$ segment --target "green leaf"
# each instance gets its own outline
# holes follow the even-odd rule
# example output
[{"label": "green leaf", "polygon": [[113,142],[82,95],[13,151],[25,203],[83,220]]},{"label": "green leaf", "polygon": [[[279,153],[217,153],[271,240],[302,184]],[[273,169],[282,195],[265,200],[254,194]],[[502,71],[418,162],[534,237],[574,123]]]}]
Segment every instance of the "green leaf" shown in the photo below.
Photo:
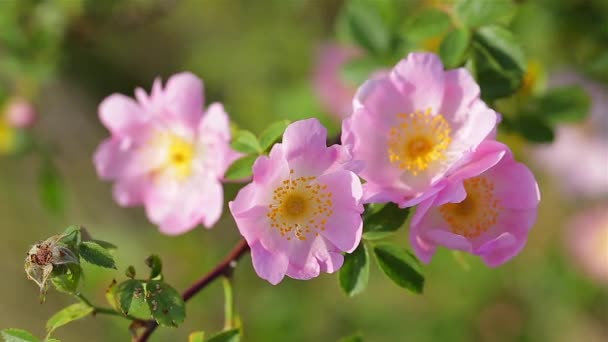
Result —
[{"label": "green leaf", "polygon": [[225,174],[224,178],[231,180],[241,180],[247,178],[251,176],[253,171],[252,170],[253,165],[258,156],[256,155],[249,155],[251,156],[246,156],[235,161],[228,169]]},{"label": "green leaf", "polygon": [[40,170],[39,183],[39,190],[41,201],[46,209],[53,214],[57,215],[63,213],[65,206],[65,200],[64,183],[60,173],[50,158],[45,158]]},{"label": "green leaf", "polygon": [[580,86],[565,86],[563,87],[550,89],[547,93],[538,100],[538,114],[553,123],[568,122],[579,122],[585,119],[590,110],[591,100],[586,91]]},{"label": "green leaf", "polygon": [[448,31],[451,26],[451,21],[448,15],[444,12],[434,8],[429,8],[415,15],[410,16],[410,20],[407,21],[403,28],[403,32],[407,38],[417,41],[439,36]]},{"label": "green leaf", "polygon": [[3,338],[5,342],[39,342],[40,340],[29,332],[25,330],[21,329],[13,328],[5,329],[0,331],[0,333]]},{"label": "green leaf", "polygon": [[208,339],[207,342],[239,342],[241,337],[240,333],[240,329],[236,328],[238,329],[233,329],[224,331],[217,334]]},{"label": "green leaf", "polygon": [[511,127],[517,131],[520,135],[531,142],[540,143],[551,143],[554,139],[554,133],[552,127],[540,117],[525,114],[519,116],[510,122]]},{"label": "green leaf", "polygon": [[140,319],[151,319],[151,313],[147,303],[146,302],[146,286],[145,282],[139,280],[129,279],[119,284],[114,292],[120,309],[124,314],[133,316]]},{"label": "green leaf", "polygon": [[269,126],[260,134],[259,141],[260,146],[263,151],[269,150],[273,144],[279,140],[282,136],[290,121],[286,120],[282,120],[274,123]]},{"label": "green leaf", "polygon": [[263,150],[257,138],[254,134],[249,131],[245,130],[239,130],[232,140],[231,147],[235,150],[247,154],[260,154]]},{"label": "green leaf", "polygon": [[183,322],[185,318],[185,304],[180,294],[171,286],[161,281],[154,280],[147,283],[147,287],[146,300],[153,317],[160,325],[174,327]]},{"label": "green leaf", "polygon": [[351,1],[346,9],[346,16],[347,26],[351,37],[361,46],[373,54],[381,55],[388,51],[391,41],[391,34],[374,2],[356,1]]},{"label": "green leaf", "polygon": [[367,57],[369,58],[359,58],[351,61],[347,63],[342,67],[341,72],[341,78],[348,84],[356,85],[364,83],[370,76],[375,71],[379,69],[379,63],[375,59]]},{"label": "green leaf", "polygon": [[90,241],[95,243],[107,250],[116,250],[117,248],[117,246],[109,242],[101,240],[93,239],[94,240],[90,240]]},{"label": "green leaf", "polygon": [[471,40],[471,35],[469,30],[464,28],[458,28],[447,34],[441,43],[439,50],[439,53],[446,68],[452,68],[460,66],[465,61],[467,53]]},{"label": "green leaf", "polygon": [[378,263],[383,272],[394,282],[399,286],[410,290],[416,293],[422,293],[424,284],[424,278],[421,273],[419,261],[408,251],[399,247],[389,244],[380,244],[375,247],[374,250]]},{"label": "green leaf", "polygon": [[351,297],[360,293],[366,288],[369,277],[369,254],[364,242],[362,240],[356,250],[349,254],[345,254],[343,266],[339,269],[339,280],[340,286],[345,293]]},{"label": "green leaf", "polygon": [[71,264],[59,265],[54,266],[53,272],[51,278],[51,280],[56,289],[59,291],[67,293],[72,293],[76,291],[82,274],[82,270],[80,264],[69,263]]},{"label": "green leaf", "polygon": [[117,269],[113,258],[109,251],[97,244],[91,241],[84,241],[79,246],[80,256],[86,261],[90,263],[101,267],[108,268]]},{"label": "green leaf", "polygon": [[470,28],[476,28],[482,26],[494,24],[508,24],[508,23],[515,13],[516,7],[513,0],[458,0],[454,7],[455,14],[459,21]]},{"label": "green leaf", "polygon": [[145,261],[146,265],[151,269],[149,278],[152,280],[162,280],[162,262],[159,256],[153,254],[148,257]]},{"label": "green leaf", "polygon": [[188,338],[188,342],[204,342],[205,333],[202,331],[197,331],[191,333]]},{"label": "green leaf", "polygon": [[[374,211],[364,214],[363,235],[364,239],[371,240],[381,239],[393,234],[396,231],[403,226],[409,214],[409,208],[402,209],[393,203],[388,203],[380,208],[376,206]],[[368,207],[369,211],[374,207]]]},{"label": "green leaf", "polygon": [[46,324],[47,336],[49,335],[58,328],[67,324],[73,321],[83,318],[87,316],[93,312],[93,308],[88,305],[84,303],[76,303],[65,308],[55,314],[48,320]]},{"label": "green leaf", "polygon": [[516,39],[511,32],[504,28],[497,26],[487,26],[480,29],[476,32],[473,38],[473,52],[474,66],[481,89],[483,98],[490,101],[502,97],[510,95],[520,88],[523,76],[525,72],[526,63],[523,51]]}]

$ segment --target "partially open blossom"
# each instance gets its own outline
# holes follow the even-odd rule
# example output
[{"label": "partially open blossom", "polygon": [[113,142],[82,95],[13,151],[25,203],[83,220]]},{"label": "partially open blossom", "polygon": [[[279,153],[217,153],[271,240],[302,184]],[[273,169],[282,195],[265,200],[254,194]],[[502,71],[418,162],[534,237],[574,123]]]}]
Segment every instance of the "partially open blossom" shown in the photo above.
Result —
[{"label": "partially open blossom", "polygon": [[352,252],[359,244],[362,232],[362,186],[355,172],[360,168],[360,163],[353,161],[347,149],[340,145],[326,146],[327,131],[315,118],[291,123],[284,133],[282,143],[274,145],[268,157],[262,156],[257,159],[253,167],[253,181],[242,189],[229,206],[239,229],[251,248],[253,265],[258,275],[273,284],[279,283],[285,275],[298,279],[308,279],[318,276],[322,272],[332,273],[341,267],[343,260],[342,252]]},{"label": "partially open blossom", "polygon": [[37,115],[36,111],[34,107],[30,102],[25,99],[21,98],[15,98],[10,100],[6,106],[5,111],[6,119],[9,125],[16,128],[27,128],[34,124],[35,120],[36,122]]},{"label": "partially open blossom", "polygon": [[99,113],[101,121],[113,135],[99,146],[93,159],[99,176],[104,179],[115,181],[113,192],[115,200],[122,206],[144,205],[148,218],[167,234],[180,234],[193,228],[200,222],[209,228],[220,218],[223,205],[223,192],[221,180],[227,168],[238,156],[229,146],[230,134],[228,118],[221,103],[214,103],[203,110],[203,82],[191,73],[180,73],[171,77],[163,89],[160,80],[156,80],[149,96],[140,88],[135,90],[136,100],[119,94],[110,95],[100,104]]},{"label": "partially open blossom", "polygon": [[429,53],[413,53],[396,65],[388,75],[368,80],[358,90],[354,100],[354,111],[352,116],[343,121],[342,142],[352,148],[353,157],[366,162],[360,176],[368,182],[364,186],[364,201],[369,202],[394,202],[403,207],[412,206],[439,190],[434,186],[460,165],[496,127],[498,115],[481,101],[479,87],[466,69],[462,68],[445,71],[437,55]]},{"label": "partially open blossom", "polygon": [[356,90],[356,85],[345,82],[341,76],[341,70],[344,65],[362,55],[362,51],[355,47],[351,46],[343,46],[333,43],[326,43],[320,47],[317,58],[314,73],[313,83],[316,94],[321,104],[326,111],[337,118],[342,119],[349,116],[352,111],[352,100]]},{"label": "partially open blossom", "polygon": [[592,279],[602,284],[608,284],[608,203],[579,212],[566,226],[565,242],[568,250],[575,262],[582,270],[586,274]]},{"label": "partially open blossom", "polygon": [[480,256],[486,264],[493,267],[503,264],[519,253],[526,243],[529,231],[536,219],[540,193],[534,176],[526,166],[515,161],[507,147],[494,141],[485,141],[468,162],[442,182],[442,190],[421,202],[412,220],[410,228],[410,240],[417,257],[425,262],[429,262],[437,247],[442,246]]},{"label": "partially open blossom", "polygon": [[533,159],[538,165],[554,176],[563,191],[573,198],[581,197],[598,198],[608,195],[608,87],[591,81],[575,73],[570,72],[553,75],[549,81],[550,86],[559,86],[576,84],[582,86],[591,97],[592,103],[591,112],[587,120],[580,124],[560,125],[555,132],[555,141],[547,145],[538,145],[531,149]]}]

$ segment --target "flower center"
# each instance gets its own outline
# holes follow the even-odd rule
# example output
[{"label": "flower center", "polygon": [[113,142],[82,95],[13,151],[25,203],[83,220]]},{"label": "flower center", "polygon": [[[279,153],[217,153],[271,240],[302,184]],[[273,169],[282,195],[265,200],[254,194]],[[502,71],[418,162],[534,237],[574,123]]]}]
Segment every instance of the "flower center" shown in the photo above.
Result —
[{"label": "flower center", "polygon": [[390,162],[397,165],[400,169],[409,171],[414,175],[429,168],[431,163],[445,159],[445,151],[451,142],[450,134],[451,129],[448,123],[441,114],[431,115],[431,110],[429,107],[425,112],[419,111],[408,114],[398,114],[399,123],[391,128],[389,132],[388,147],[388,154]]},{"label": "flower center", "polygon": [[495,198],[493,191],[494,187],[493,183],[485,178],[481,177],[477,177],[463,181],[467,196],[461,203],[450,203],[440,206],[439,210],[442,216],[448,223],[452,232],[467,238],[476,238],[496,224],[499,213],[502,208],[499,200]]},{"label": "flower center", "polygon": [[284,180],[273,192],[273,196],[272,203],[268,205],[268,211],[267,216],[271,222],[271,227],[278,230],[280,234],[288,240],[295,238],[299,240],[306,240],[310,234],[319,235],[319,232],[324,231],[327,223],[327,219],[333,214],[332,192],[327,190],[327,185],[318,183],[315,176],[293,178],[294,170],[291,170],[289,179]]}]

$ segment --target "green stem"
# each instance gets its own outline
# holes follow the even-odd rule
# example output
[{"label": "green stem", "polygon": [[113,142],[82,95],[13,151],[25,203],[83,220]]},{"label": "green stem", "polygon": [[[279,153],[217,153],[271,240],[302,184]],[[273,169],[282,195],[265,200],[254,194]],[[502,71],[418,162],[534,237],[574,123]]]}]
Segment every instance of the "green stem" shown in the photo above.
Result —
[{"label": "green stem", "polygon": [[234,318],[235,304],[234,306],[233,286],[232,279],[231,275],[226,275],[222,277],[222,281],[224,292],[224,309],[225,317],[224,330],[228,330],[233,328],[235,320]]},{"label": "green stem", "polygon": [[95,305],[83,295],[80,293],[75,293],[74,295],[82,302],[87,305],[93,309],[92,315],[101,314],[120,317],[133,321],[138,319],[129,315],[125,315],[111,308],[109,308],[99,307]]}]

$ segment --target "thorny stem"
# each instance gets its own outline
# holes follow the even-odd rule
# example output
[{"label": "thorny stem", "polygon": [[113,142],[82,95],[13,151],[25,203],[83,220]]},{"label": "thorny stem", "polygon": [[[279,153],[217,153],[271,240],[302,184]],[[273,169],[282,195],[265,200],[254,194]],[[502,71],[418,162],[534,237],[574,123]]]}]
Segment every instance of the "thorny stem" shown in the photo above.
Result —
[{"label": "thorny stem", "polygon": [[[231,276],[238,260],[249,251],[249,246],[245,240],[241,240],[218,265],[205,275],[198,280],[182,293],[182,299],[186,302],[212,282],[221,276]],[[136,321],[133,323],[141,323],[146,328],[141,335],[132,339],[133,342],[146,342],[158,326],[158,324],[154,321]]]}]

